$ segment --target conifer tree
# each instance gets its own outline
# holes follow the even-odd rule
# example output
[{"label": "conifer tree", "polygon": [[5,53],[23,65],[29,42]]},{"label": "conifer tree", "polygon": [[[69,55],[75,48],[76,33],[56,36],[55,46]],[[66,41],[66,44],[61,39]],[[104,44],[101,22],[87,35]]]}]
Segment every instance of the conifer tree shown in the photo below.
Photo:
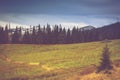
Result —
[{"label": "conifer tree", "polygon": [[23,43],[26,44],[30,44],[31,42],[31,37],[29,32],[27,28],[27,32],[26,30],[23,37]]},{"label": "conifer tree", "polygon": [[56,24],[53,30],[53,35],[52,36],[53,40],[53,44],[57,44],[58,43],[59,31],[59,26],[57,25]]},{"label": "conifer tree", "polygon": [[37,38],[36,34],[36,30],[34,25],[31,36],[31,43],[33,44],[37,43],[36,40],[36,36]]},{"label": "conifer tree", "polygon": [[58,43],[63,44],[67,43],[66,42],[66,29],[64,27],[62,30],[62,26],[59,31],[58,42]]},{"label": "conifer tree", "polygon": [[16,28],[12,36],[12,43],[16,43],[15,44],[19,43],[20,37],[19,30],[16,26]]},{"label": "conifer tree", "polygon": [[3,38],[4,34],[4,30],[3,27],[0,27],[0,44],[3,44],[4,40]]},{"label": "conifer tree", "polygon": [[103,49],[101,57],[101,61],[100,64],[97,69],[97,72],[104,71],[106,72],[104,73],[108,73],[111,68],[112,70],[112,67],[110,57],[110,52],[108,47],[107,44],[106,45]]},{"label": "conifer tree", "polygon": [[38,29],[36,38],[37,44],[42,44],[43,42],[43,33],[40,25],[38,25]]},{"label": "conifer tree", "polygon": [[19,43],[23,42],[22,41],[22,27],[20,27],[18,32],[19,34]]},{"label": "conifer tree", "polygon": [[9,33],[8,26],[6,24],[5,30],[3,36],[4,34],[3,39],[4,39],[4,43],[9,43]]},{"label": "conifer tree", "polygon": [[49,24],[47,24],[46,31],[46,44],[50,44],[52,42],[51,39],[51,28]]},{"label": "conifer tree", "polygon": [[67,44],[71,43],[71,32],[69,28],[66,33],[66,42]]}]

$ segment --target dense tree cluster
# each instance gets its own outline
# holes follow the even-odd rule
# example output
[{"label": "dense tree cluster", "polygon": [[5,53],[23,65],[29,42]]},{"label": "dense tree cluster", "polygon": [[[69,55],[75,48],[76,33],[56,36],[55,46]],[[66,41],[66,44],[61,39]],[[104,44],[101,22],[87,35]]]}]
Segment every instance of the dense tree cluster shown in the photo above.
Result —
[{"label": "dense tree cluster", "polygon": [[39,25],[40,26],[35,26],[29,29],[25,29],[24,32],[21,27],[15,27],[17,28],[13,30],[8,28],[8,26],[4,27],[6,28],[0,27],[0,43],[3,44],[11,43],[18,44],[22,43],[25,44],[61,44],[78,43],[87,42],[98,41],[106,39],[120,39],[120,23],[118,23],[120,22],[116,23],[106,26],[99,28],[97,28],[89,30],[85,30],[81,28],[74,27],[73,29],[68,29],[64,28],[60,25],[56,25],[53,27],[51,27],[48,23],[47,26],[42,27]]}]

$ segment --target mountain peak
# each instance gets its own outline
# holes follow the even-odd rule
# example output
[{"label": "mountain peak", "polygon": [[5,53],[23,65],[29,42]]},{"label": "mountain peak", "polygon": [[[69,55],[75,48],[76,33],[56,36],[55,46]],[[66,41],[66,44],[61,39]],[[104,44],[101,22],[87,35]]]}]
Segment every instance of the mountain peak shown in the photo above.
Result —
[{"label": "mountain peak", "polygon": [[95,27],[90,25],[83,27],[80,29],[85,30],[90,30],[95,29]]}]

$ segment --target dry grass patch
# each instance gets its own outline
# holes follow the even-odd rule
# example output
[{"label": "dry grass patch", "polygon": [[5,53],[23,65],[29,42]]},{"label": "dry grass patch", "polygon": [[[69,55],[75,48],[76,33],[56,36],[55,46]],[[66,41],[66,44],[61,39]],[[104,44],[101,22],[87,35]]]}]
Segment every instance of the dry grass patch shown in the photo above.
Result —
[{"label": "dry grass patch", "polygon": [[49,67],[46,65],[42,65],[41,67],[47,71],[55,70],[53,68]]},{"label": "dry grass patch", "polygon": [[35,66],[37,66],[41,64],[38,62],[31,62],[27,64]]}]

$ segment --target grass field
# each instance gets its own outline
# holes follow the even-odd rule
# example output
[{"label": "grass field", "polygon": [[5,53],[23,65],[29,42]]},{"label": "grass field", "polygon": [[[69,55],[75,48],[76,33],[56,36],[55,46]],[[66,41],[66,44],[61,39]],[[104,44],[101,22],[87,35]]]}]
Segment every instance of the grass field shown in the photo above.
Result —
[{"label": "grass field", "polygon": [[[0,80],[66,80],[66,79],[74,74],[78,73],[83,70],[83,68],[93,65],[95,66],[99,65],[100,60],[100,56],[103,48],[105,45],[106,44],[102,41],[98,42],[81,43],[77,44],[70,44],[52,45],[40,45],[22,44],[0,44]],[[119,39],[117,40],[112,40],[108,42],[108,46],[111,52],[111,61],[120,60],[120,41]]]}]

